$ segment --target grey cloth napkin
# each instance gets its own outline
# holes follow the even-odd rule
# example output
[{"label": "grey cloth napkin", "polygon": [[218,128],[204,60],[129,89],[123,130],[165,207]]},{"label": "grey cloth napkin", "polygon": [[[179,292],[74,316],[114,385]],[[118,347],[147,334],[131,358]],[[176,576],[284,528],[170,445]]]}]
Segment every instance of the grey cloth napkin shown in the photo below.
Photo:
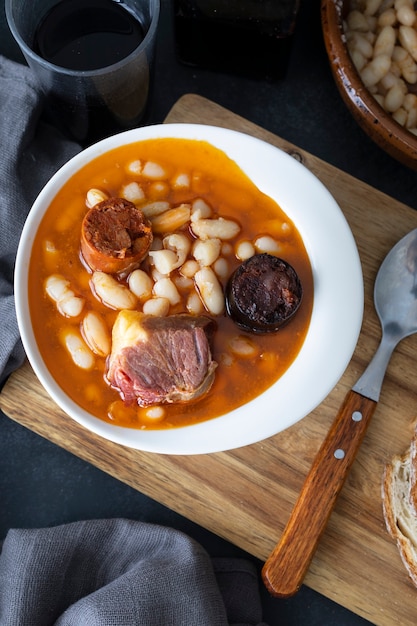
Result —
[{"label": "grey cloth napkin", "polygon": [[[261,608],[256,571],[253,564],[243,559],[210,559],[201,546],[188,537],[172,529],[120,519],[78,522],[54,528],[29,530],[11,529],[7,535],[0,556],[0,626],[192,626],[255,625],[261,621]],[[22,364],[24,356],[16,319],[13,292],[13,277],[17,247],[26,216],[39,191],[60,166],[80,150],[79,146],[68,141],[53,128],[41,121],[43,106],[41,93],[29,68],[0,56],[0,210],[0,386],[11,372]]]},{"label": "grey cloth napkin", "polygon": [[76,522],[51,528],[30,530],[9,530],[0,555],[0,622],[1,626],[243,626],[262,626],[257,574],[254,565],[244,559],[211,559],[198,543],[179,531],[161,526],[119,518]]},{"label": "grey cloth napkin", "polygon": [[80,150],[79,146],[67,140],[53,128],[40,120],[43,109],[42,96],[31,70],[26,66],[9,60],[0,55],[0,145],[2,154],[0,160],[0,345],[0,386],[11,372],[22,364],[24,355],[16,321],[13,292],[14,267],[18,243],[25,219],[32,204],[37,195],[47,181],[66,161]]}]

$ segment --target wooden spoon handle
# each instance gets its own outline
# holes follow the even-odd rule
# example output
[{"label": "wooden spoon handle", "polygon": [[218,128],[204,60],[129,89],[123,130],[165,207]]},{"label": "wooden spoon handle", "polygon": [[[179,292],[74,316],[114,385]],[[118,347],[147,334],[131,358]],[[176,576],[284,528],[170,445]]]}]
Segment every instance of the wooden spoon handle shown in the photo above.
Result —
[{"label": "wooden spoon handle", "polygon": [[364,436],[377,403],[351,390],[347,395],[341,408],[314,460],[282,536],[263,567],[262,574],[265,586],[272,595],[283,598],[292,596],[299,590],[342,487]]}]

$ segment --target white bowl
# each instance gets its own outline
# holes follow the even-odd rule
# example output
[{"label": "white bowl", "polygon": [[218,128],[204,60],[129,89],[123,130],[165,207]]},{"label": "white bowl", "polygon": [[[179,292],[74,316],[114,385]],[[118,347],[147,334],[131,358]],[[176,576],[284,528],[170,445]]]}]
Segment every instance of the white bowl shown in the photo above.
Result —
[{"label": "white bowl", "polygon": [[[274,435],[299,421],[318,406],[338,382],[351,358],[360,332],[363,312],[363,281],[360,260],[354,239],[345,217],[330,193],[310,171],[286,153],[260,140],[238,132],[205,125],[179,124],[163,124],[136,129],[110,137],[82,151],[61,168],[45,186],[34,203],[24,227],[17,255],[15,277],[15,293],[17,317],[24,348],[37,377],[51,397],[67,415],[95,433],[111,441],[141,450],[171,454],[200,454],[227,450],[251,444]],[[139,430],[115,426],[98,419],[82,409],[62,391],[44,364],[35,339],[28,308],[28,270],[34,238],[45,211],[61,186],[89,161],[110,150],[125,144],[160,137],[170,137],[205,140],[223,151],[240,166],[261,191],[275,200],[299,230],[310,258],[314,282],[314,299],[311,321],[305,341],[296,359],[280,379],[262,394],[247,404],[222,416],[198,424],[167,430]]]}]

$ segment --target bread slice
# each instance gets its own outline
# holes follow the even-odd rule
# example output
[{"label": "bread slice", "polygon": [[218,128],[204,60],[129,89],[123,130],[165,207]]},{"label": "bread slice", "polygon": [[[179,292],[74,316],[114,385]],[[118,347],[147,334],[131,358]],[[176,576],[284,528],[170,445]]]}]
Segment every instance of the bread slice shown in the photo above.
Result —
[{"label": "bread slice", "polygon": [[389,533],[396,542],[401,558],[413,583],[417,588],[417,509],[416,505],[417,485],[416,481],[417,473],[417,432],[409,448],[403,455],[394,457],[385,467],[382,484],[382,496],[384,519]]},{"label": "bread slice", "polygon": [[410,449],[410,504],[417,518],[417,427],[414,432],[414,436],[411,442]]}]

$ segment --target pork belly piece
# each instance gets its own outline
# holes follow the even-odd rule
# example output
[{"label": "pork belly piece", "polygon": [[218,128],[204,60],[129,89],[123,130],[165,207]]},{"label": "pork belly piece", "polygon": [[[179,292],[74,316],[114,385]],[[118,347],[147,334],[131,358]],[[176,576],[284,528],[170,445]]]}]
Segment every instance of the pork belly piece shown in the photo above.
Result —
[{"label": "pork belly piece", "polygon": [[112,349],[108,363],[107,378],[112,387],[118,390],[122,399],[129,404],[136,402],[143,407],[163,403],[186,402],[194,399],[208,392],[213,382],[217,364],[213,361],[210,346],[216,323],[208,317],[183,314],[161,317],[146,315],[137,311],[121,310],[117,316],[112,333]]}]

